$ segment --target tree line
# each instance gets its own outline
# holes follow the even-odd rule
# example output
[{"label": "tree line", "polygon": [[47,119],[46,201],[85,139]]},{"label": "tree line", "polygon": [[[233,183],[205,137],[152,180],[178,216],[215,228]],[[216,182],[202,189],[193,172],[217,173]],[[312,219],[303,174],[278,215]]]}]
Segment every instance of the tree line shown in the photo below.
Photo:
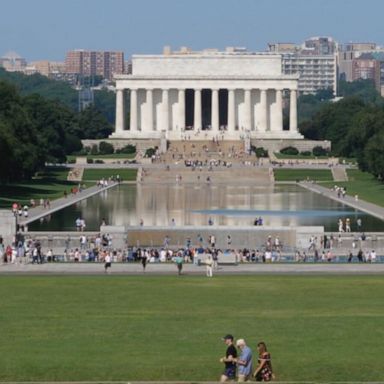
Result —
[{"label": "tree line", "polygon": [[2,158],[0,165],[0,182],[5,182],[28,179],[33,176],[35,172],[43,168],[46,162],[62,162],[66,161],[66,155],[78,151],[82,148],[81,139],[92,138],[104,138],[112,132],[111,126],[103,115],[93,106],[79,113],[56,100],[49,100],[34,92],[24,97],[14,84],[0,80],[0,151]]},{"label": "tree line", "polygon": [[[305,104],[309,98],[315,107],[305,118],[302,117],[299,127],[300,132],[308,139],[319,140],[330,140],[332,144],[332,154],[336,156],[356,158],[359,168],[364,171],[370,172],[378,178],[384,181],[384,105],[383,98],[379,95],[371,81],[367,80],[360,80],[352,83],[340,82],[340,94],[344,97],[336,102],[326,98],[321,99],[317,96],[302,96]],[[299,104],[303,104],[303,100],[299,100]]]}]

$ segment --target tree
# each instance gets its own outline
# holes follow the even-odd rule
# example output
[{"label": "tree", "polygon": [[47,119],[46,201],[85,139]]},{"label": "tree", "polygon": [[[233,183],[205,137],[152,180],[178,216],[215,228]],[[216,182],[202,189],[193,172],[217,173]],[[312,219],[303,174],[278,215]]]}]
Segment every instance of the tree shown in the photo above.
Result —
[{"label": "tree", "polygon": [[80,129],[80,139],[100,139],[107,138],[112,132],[112,127],[103,115],[92,106],[91,106],[79,113],[78,120],[78,125]]},{"label": "tree", "polygon": [[384,150],[383,152],[384,144],[384,131],[381,131],[370,138],[367,143],[361,157],[358,159],[361,169],[370,172],[378,178],[383,181],[384,179]]}]

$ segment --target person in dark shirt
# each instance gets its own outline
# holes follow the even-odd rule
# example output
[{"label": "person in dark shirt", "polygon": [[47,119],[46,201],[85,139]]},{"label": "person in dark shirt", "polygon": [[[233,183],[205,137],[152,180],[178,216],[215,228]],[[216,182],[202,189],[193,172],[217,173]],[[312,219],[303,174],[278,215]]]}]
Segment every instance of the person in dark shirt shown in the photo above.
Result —
[{"label": "person in dark shirt", "polygon": [[224,336],[223,340],[227,346],[226,355],[220,359],[220,362],[225,364],[225,368],[223,374],[221,375],[220,382],[225,382],[229,380],[234,380],[236,377],[236,364],[237,352],[236,348],[233,343],[233,339],[234,339],[232,335],[228,334],[228,335]]}]

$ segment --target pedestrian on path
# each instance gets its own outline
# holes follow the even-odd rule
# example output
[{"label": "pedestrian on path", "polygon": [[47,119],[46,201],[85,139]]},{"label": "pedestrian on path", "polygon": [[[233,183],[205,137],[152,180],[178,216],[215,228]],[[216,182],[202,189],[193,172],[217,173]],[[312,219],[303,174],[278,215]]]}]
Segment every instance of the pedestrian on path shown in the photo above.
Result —
[{"label": "pedestrian on path", "polygon": [[208,277],[212,277],[213,275],[213,260],[211,255],[209,254],[205,262],[206,266],[206,276]]},{"label": "pedestrian on path", "polygon": [[179,253],[174,259],[174,261],[176,264],[178,272],[178,275],[181,275],[182,273],[183,263],[183,259],[181,255]]},{"label": "pedestrian on path", "polygon": [[111,257],[108,252],[107,255],[106,255],[104,260],[105,262],[104,266],[105,272],[105,273],[109,273],[109,269],[111,268]]}]

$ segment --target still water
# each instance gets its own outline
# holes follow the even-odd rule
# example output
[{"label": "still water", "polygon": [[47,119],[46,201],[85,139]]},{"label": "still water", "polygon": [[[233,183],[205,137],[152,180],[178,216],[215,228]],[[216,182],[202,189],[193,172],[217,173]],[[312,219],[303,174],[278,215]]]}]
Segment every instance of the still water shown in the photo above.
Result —
[{"label": "still water", "polygon": [[256,186],[212,185],[120,185],[53,214],[42,222],[37,221],[29,225],[30,231],[66,231],[75,230],[75,221],[79,216],[86,220],[86,230],[97,231],[103,219],[110,225],[139,225],[141,219],[146,226],[178,225],[207,225],[210,218],[215,225],[253,225],[255,218],[261,217],[264,225],[278,226],[323,225],[326,231],[338,231],[337,223],[339,218],[350,218],[352,231],[356,230],[356,221],[359,216],[362,220],[364,231],[384,231],[384,222],[380,220],[314,193],[295,185]]}]

